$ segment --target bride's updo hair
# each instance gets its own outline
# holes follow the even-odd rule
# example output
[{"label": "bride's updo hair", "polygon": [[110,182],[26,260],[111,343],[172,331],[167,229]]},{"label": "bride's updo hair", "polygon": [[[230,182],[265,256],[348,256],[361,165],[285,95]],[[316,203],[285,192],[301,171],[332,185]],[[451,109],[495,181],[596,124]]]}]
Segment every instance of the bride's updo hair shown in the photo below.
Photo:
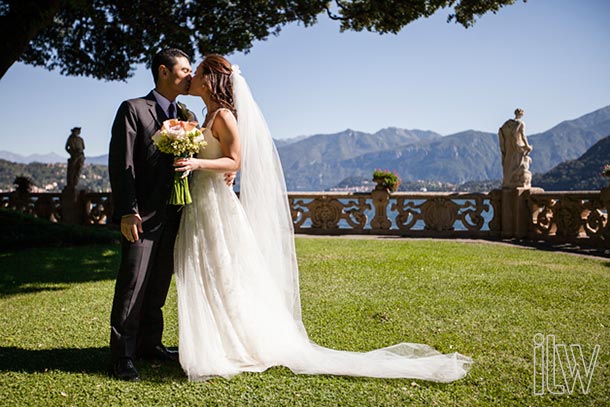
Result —
[{"label": "bride's updo hair", "polygon": [[233,95],[232,84],[230,78],[232,71],[232,66],[227,59],[220,55],[216,54],[208,54],[201,63],[203,79],[210,85],[211,93],[211,98],[221,106],[228,109],[237,117]]}]

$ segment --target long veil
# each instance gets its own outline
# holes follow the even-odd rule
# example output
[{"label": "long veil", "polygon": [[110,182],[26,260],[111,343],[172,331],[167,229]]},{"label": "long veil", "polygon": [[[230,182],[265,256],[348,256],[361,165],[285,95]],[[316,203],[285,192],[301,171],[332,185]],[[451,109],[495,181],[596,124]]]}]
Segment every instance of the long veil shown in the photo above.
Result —
[{"label": "long veil", "polygon": [[[294,231],[282,166],[266,122],[237,66],[234,66],[231,77],[239,131],[242,148],[240,200],[256,242],[265,260],[263,267],[268,268],[269,274],[281,292],[281,297],[294,321],[294,325],[287,323],[280,317],[275,317],[283,313],[272,309],[269,316],[261,316],[261,320],[269,322],[268,326],[281,338],[270,352],[269,366],[282,363],[296,373],[313,374],[327,374],[395,378],[416,378],[441,382],[447,382],[459,379],[465,376],[472,363],[471,359],[458,353],[444,354],[425,344],[402,343],[364,353],[334,350],[317,345],[309,340],[301,319],[298,271],[294,241]],[[266,294],[264,289],[253,297]],[[241,320],[245,325],[249,321]]]},{"label": "long veil", "polygon": [[242,151],[241,160],[240,200],[251,225],[259,246],[274,278],[281,290],[288,309],[292,311],[293,317],[305,334],[305,330],[302,326],[298,268],[294,243],[294,229],[281,162],[264,116],[253,98],[250,90],[238,67],[234,64],[231,78]]}]

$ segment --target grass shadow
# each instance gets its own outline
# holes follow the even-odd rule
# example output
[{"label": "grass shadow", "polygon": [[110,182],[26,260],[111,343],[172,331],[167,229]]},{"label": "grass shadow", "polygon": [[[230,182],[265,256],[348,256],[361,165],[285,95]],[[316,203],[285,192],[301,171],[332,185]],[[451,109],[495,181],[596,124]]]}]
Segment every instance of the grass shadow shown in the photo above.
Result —
[{"label": "grass shadow", "polygon": [[7,372],[43,373],[51,371],[59,371],[71,373],[81,373],[103,375],[108,375],[109,359],[109,351],[107,347],[87,348],[67,348],[34,350],[15,347],[0,347],[0,371]]},{"label": "grass shadow", "polygon": [[591,246],[580,245],[572,243],[557,243],[557,242],[525,240],[517,239],[502,239],[500,240],[517,246],[536,249],[537,250],[551,252],[560,252],[577,255],[584,255],[603,258],[610,258],[610,251],[608,248]]},{"label": "grass shadow", "polygon": [[136,360],[135,364],[142,377],[142,380],[146,382],[162,384],[166,383],[187,382],[188,378],[178,362],[173,362],[161,363],[138,360]]},{"label": "grass shadow", "polygon": [[0,298],[13,295],[65,289],[71,285],[79,283],[115,279],[118,268],[120,249],[118,245],[92,245],[94,246],[72,247],[59,249],[49,248],[32,249],[25,251],[19,250],[0,254]]},{"label": "grass shadow", "polygon": [[[17,347],[0,347],[0,372],[41,373],[56,371],[68,373],[78,373],[101,376],[110,377],[110,352],[108,347],[72,348],[40,349],[25,349]],[[141,360],[137,360],[135,363],[145,381],[159,383],[188,381],[178,362],[160,363]]]}]

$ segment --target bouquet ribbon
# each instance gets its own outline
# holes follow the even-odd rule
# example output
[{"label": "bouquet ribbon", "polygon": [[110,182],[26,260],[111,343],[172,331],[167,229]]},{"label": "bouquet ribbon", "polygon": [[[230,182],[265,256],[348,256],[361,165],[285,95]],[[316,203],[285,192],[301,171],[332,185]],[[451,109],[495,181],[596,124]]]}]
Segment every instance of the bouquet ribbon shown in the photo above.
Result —
[{"label": "bouquet ribbon", "polygon": [[[173,187],[170,198],[170,204],[175,205],[182,206],[187,205],[192,203],[192,200],[189,188],[188,177],[183,174],[179,173],[174,173]],[[183,156],[175,156],[178,157],[188,157],[188,155]]]}]

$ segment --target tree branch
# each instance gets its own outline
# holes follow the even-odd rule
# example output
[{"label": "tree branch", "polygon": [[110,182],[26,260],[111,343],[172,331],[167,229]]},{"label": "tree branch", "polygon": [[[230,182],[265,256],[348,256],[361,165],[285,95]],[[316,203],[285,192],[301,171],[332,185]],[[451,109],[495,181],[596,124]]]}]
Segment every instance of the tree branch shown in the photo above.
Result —
[{"label": "tree branch", "polygon": [[9,6],[9,12],[4,16],[0,17],[0,38],[4,38],[4,41],[0,42],[0,80],[8,70],[20,57],[25,51],[30,41],[44,28],[53,22],[53,17],[59,12],[61,3],[60,0],[32,0],[28,1],[11,2]]}]

